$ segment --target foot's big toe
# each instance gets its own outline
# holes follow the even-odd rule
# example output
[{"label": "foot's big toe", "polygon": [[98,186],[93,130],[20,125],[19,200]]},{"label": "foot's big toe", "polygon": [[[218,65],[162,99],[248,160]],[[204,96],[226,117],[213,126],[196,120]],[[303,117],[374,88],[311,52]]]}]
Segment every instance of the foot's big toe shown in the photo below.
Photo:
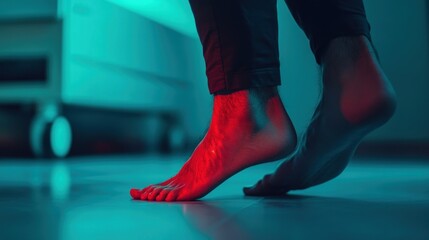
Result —
[{"label": "foot's big toe", "polygon": [[134,188],[130,190],[130,194],[133,199],[140,199],[141,192],[142,191],[138,189],[134,189]]},{"label": "foot's big toe", "polygon": [[250,187],[245,187],[244,186],[243,191],[246,196],[278,196],[287,193],[288,189],[285,187],[273,185],[269,180],[271,177],[271,175],[265,175],[263,179],[259,180],[254,186]]}]

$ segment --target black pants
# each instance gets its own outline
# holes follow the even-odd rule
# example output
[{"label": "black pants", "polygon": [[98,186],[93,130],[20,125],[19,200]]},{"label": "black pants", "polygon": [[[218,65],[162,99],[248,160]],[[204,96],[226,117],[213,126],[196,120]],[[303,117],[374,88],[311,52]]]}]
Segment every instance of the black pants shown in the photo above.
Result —
[{"label": "black pants", "polygon": [[[258,87],[276,86],[280,84],[277,13],[277,0],[189,0],[196,22],[198,32],[203,48],[210,93],[218,93]],[[329,41],[337,37],[363,35],[370,39],[370,27],[367,21],[362,0],[285,0],[295,20],[309,38],[311,48],[319,65],[322,53]]]}]

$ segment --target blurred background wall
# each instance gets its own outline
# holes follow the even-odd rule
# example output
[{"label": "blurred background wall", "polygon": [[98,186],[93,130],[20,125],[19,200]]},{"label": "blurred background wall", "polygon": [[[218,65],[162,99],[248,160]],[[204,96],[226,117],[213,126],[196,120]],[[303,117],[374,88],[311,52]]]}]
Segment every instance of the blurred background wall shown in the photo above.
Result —
[{"label": "blurred background wall", "polygon": [[[130,0],[23,0],[19,1],[1,0],[0,5],[0,60],[29,56],[47,56],[51,67],[58,63],[56,70],[49,71],[49,78],[45,83],[23,82],[17,83],[0,81],[0,104],[35,104],[31,114],[37,115],[49,108],[57,115],[67,115],[74,137],[73,146],[82,146],[79,141],[91,146],[91,141],[99,142],[97,146],[113,147],[96,138],[115,138],[117,142],[143,142],[135,148],[140,149],[159,138],[157,129],[169,129],[169,139],[179,145],[186,140],[188,149],[193,147],[204,134],[210,119],[212,99],[208,92],[202,52],[188,2],[184,0],[171,0],[167,1],[149,0],[138,1]],[[399,102],[397,113],[390,122],[367,137],[366,142],[392,142],[402,144],[414,143],[429,144],[429,109],[426,105],[429,101],[429,37],[428,2],[424,0],[373,1],[365,0],[367,14],[372,27],[373,41],[380,55],[381,61],[398,94]],[[320,88],[319,71],[305,36],[295,23],[283,1],[278,1],[282,84],[280,92],[299,134],[305,129],[317,102]],[[4,126],[0,132],[1,139],[9,139],[16,121],[9,120],[16,114],[7,111],[0,116]],[[161,120],[166,122],[163,127],[158,126]],[[18,112],[22,112],[22,107],[14,107]],[[46,38],[48,32],[56,37]],[[39,90],[48,86],[49,90]]]}]

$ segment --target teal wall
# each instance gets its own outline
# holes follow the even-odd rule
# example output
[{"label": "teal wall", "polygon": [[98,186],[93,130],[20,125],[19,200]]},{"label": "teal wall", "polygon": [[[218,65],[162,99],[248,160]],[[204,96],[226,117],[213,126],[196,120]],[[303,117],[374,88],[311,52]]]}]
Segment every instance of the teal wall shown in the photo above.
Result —
[{"label": "teal wall", "polygon": [[318,101],[320,89],[319,76],[319,70],[309,46],[307,38],[301,30],[296,24],[283,1],[278,1],[279,35],[280,58],[281,68],[282,84],[279,89],[287,110],[299,134],[303,132],[308,125],[313,112]]}]

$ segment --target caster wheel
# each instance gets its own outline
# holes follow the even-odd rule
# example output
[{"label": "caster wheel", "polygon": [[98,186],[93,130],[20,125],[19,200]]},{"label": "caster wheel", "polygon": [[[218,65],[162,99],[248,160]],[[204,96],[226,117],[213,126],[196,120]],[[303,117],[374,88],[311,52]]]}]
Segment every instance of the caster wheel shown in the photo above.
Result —
[{"label": "caster wheel", "polygon": [[71,127],[69,121],[65,117],[61,116],[54,117],[53,119],[47,119],[41,115],[36,117],[35,117],[32,123],[30,137],[30,142],[33,152],[36,157],[47,158],[62,158],[67,156],[70,150],[72,142],[72,134]]}]

